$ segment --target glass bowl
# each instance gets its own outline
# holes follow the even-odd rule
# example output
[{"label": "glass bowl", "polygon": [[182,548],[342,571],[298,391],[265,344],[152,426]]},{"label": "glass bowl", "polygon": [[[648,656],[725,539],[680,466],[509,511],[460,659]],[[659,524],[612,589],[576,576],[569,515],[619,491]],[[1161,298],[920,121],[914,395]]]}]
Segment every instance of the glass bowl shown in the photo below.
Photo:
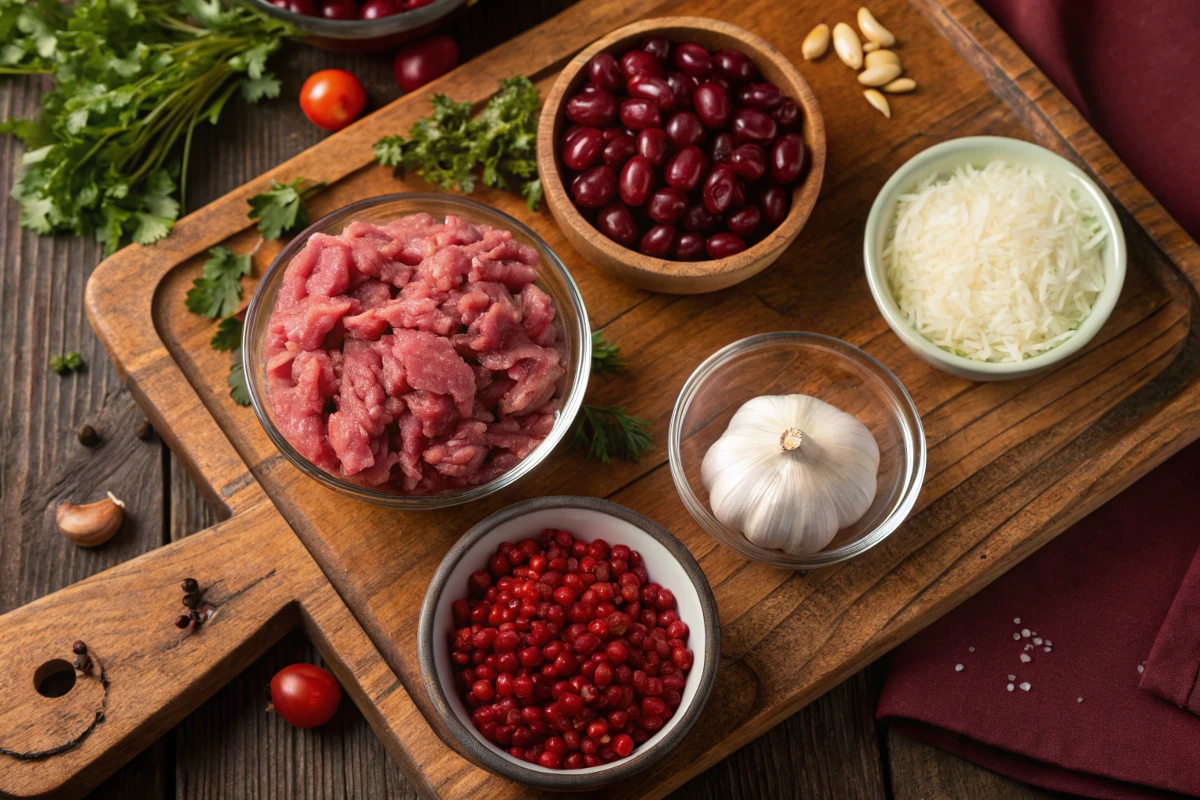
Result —
[{"label": "glass bowl", "polygon": [[275,6],[266,0],[240,0],[243,4],[263,14],[289,23],[305,35],[307,44],[324,49],[344,53],[373,52],[390,48],[425,34],[465,4],[468,0],[437,0],[423,7],[372,20],[331,20],[318,16],[303,15]]},{"label": "glass bowl", "polygon": [[[924,431],[914,403],[899,380],[881,363],[853,345],[824,335],[801,332],[779,332],[751,336],[728,345],[705,360],[687,380],[673,409],[668,438],[670,468],[674,482],[687,509],[702,527],[721,542],[750,559],[784,568],[809,569],[839,563],[867,550],[895,531],[915,505],[927,465]],[[701,462],[709,447],[724,433],[733,414],[751,398],[769,394],[806,394],[833,405],[859,419],[874,435],[880,451],[877,492],[872,506],[857,523],[838,532],[827,547],[816,553],[800,557],[754,545],[739,532],[722,524],[710,511],[707,492],[701,480]]]},{"label": "glass bowl", "polygon": [[[562,262],[536,233],[518,220],[484,204],[460,197],[434,193],[408,193],[381,196],[354,202],[320,219],[294,238],[277,256],[259,282],[247,310],[242,341],[243,362],[252,406],[260,423],[285,458],[310,477],[343,494],[388,507],[413,510],[442,508],[474,501],[508,486],[534,470],[566,435],[583,401],[590,373],[591,351],[591,331],[580,291]],[[551,432],[535,450],[507,472],[485,484],[431,495],[402,495],[359,485],[324,471],[295,450],[274,423],[275,412],[268,400],[262,347],[269,319],[288,264],[315,233],[337,234],[352,221],[379,223],[425,211],[437,218],[450,214],[512,232],[515,240],[533,247],[541,257],[536,284],[552,298],[568,347],[566,370],[560,384],[561,407]]]}]

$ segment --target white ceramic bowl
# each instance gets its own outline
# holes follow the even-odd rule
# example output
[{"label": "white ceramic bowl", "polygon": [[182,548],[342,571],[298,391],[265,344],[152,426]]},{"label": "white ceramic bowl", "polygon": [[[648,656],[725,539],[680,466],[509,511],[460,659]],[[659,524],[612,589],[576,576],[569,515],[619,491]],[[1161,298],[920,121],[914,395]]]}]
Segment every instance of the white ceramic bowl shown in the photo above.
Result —
[{"label": "white ceramic bowl", "polygon": [[[610,501],[588,497],[542,497],[521,502],[493,514],[472,528],[446,555],[431,582],[421,610],[418,637],[418,656],[423,682],[438,716],[457,742],[461,751],[479,766],[522,783],[553,790],[583,790],[614,783],[646,769],[666,755],[686,734],[701,714],[715,681],[719,659],[720,637],[715,599],[699,565],[680,541],[650,519]],[[680,706],[659,732],[637,747],[631,756],[600,766],[571,770],[552,770],[517,759],[484,738],[473,726],[469,711],[457,693],[448,640],[454,629],[451,606],[455,599],[468,597],[467,583],[470,573],[487,567],[487,561],[503,542],[535,537],[547,528],[564,529],[586,542],[601,537],[611,545],[622,544],[640,552],[650,580],[670,589],[675,595],[680,619],[690,626],[688,645],[695,655],[694,664],[687,676]]]},{"label": "white ceramic bowl", "polygon": [[[914,353],[928,363],[954,375],[976,381],[1002,380],[1027,377],[1045,372],[1079,352],[1105,324],[1119,297],[1126,272],[1126,249],[1124,236],[1116,213],[1102,190],[1078,167],[1047,149],[1025,141],[1003,137],[978,136],[955,139],[931,147],[911,159],[892,175],[876,197],[867,221],[863,251],[867,280],[875,302],[889,326]],[[1082,321],[1075,335],[1060,345],[1020,362],[1004,363],[985,362],[959,356],[933,344],[912,326],[893,298],[887,283],[882,255],[895,214],[899,195],[914,190],[919,183],[933,175],[947,175],[964,163],[980,167],[997,160],[1039,168],[1060,181],[1074,185],[1091,200],[1107,233],[1101,252],[1106,281],[1088,317]]]}]

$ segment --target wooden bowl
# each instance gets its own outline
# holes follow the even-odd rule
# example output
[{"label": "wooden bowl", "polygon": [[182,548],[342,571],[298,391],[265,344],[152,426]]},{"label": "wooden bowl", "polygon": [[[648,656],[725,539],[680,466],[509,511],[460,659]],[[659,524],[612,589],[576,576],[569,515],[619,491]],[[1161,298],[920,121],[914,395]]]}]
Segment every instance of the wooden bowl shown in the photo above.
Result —
[{"label": "wooden bowl", "polygon": [[[592,263],[639,287],[666,293],[691,294],[723,289],[749,278],[771,265],[796,238],[816,203],[823,177],[826,150],[823,118],[815,96],[801,74],[780,52],[758,36],[731,24],[703,17],[666,17],[640,21],[621,28],[596,41],[568,63],[553,86],[543,108],[538,131],[538,167],[548,205],[556,221],[574,248]],[[689,262],[656,259],[624,247],[604,236],[579,212],[561,178],[560,135],[570,123],[565,114],[566,101],[588,80],[586,66],[598,52],[622,53],[650,35],[664,35],[674,43],[692,41],[712,51],[731,48],[748,54],[768,82],[774,83],[803,109],[804,117],[802,135],[809,153],[809,168],[804,180],[795,187],[789,214],[778,227],[745,251],[723,259]]]}]

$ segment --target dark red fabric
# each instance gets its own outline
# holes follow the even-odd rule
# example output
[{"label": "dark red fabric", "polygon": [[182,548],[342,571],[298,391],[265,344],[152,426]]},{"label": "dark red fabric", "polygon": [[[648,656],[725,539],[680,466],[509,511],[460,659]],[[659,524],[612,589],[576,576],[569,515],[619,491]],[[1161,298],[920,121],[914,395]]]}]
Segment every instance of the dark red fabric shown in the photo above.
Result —
[{"label": "dark red fabric", "polygon": [[[877,713],[898,730],[1020,780],[1054,790],[1100,798],[1155,798],[1200,794],[1200,493],[1200,443],[1194,444],[893,653]],[[1188,0],[980,0],[983,6],[1083,113],[1129,167],[1195,240],[1200,236],[1200,103],[1192,76],[1200,74],[1200,1]],[[1027,650],[1035,635],[1043,644]]]}]

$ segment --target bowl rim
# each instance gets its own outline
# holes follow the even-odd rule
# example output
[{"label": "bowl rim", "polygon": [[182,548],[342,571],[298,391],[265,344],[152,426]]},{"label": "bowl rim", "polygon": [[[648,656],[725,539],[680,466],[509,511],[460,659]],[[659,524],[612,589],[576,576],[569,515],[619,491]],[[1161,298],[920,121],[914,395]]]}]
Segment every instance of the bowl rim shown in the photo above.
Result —
[{"label": "bowl rim", "polygon": [[[581,51],[564,66],[547,96],[539,121],[537,162],[548,204],[561,227],[578,235],[608,258],[623,263],[626,268],[658,278],[677,279],[702,279],[738,274],[741,281],[769,265],[794,241],[809,219],[818,199],[823,181],[827,149],[825,127],[817,97],[799,69],[775,47],[761,37],[737,25],[712,18],[686,15],[643,19],[621,27],[597,39]],[[805,112],[805,129],[814,144],[809,149],[810,163],[803,181],[794,187],[788,215],[769,235],[739,253],[720,259],[681,261],[654,258],[611,241],[584,217],[575,206],[561,177],[555,127],[566,101],[567,89],[585,69],[591,58],[627,39],[667,29],[687,29],[718,33],[740,41],[755,61],[769,60],[795,83],[799,90],[794,100]],[[759,261],[766,261],[759,268],[744,275],[740,274]]]},{"label": "bowl rim", "polygon": [[[495,512],[470,528],[444,556],[430,582],[420,611],[417,640],[418,660],[422,681],[437,716],[473,761],[498,774],[525,784],[547,789],[578,790],[614,783],[640,772],[669,753],[687,734],[702,714],[715,683],[720,660],[720,629],[717,604],[706,576],[693,555],[679,539],[653,520],[629,508],[603,498],[564,495],[530,498]],[[568,770],[545,772],[529,769],[501,757],[494,746],[486,745],[470,731],[450,706],[438,676],[434,659],[435,636],[434,617],[451,572],[479,541],[498,525],[534,512],[555,509],[579,509],[601,513],[629,523],[655,539],[667,549],[692,581],[704,614],[705,654],[695,663],[703,665],[698,674],[694,667],[688,678],[696,675],[699,682],[695,696],[682,712],[679,722],[652,746],[639,748],[631,756],[616,762],[602,771]]]},{"label": "bowl rim", "polygon": [[[1068,359],[1085,347],[1104,325],[1118,301],[1126,276],[1127,252],[1123,230],[1113,206],[1095,181],[1074,163],[1044,147],[1024,140],[1000,136],[967,136],[940,142],[913,156],[894,172],[878,193],[869,212],[863,239],[863,258],[867,281],[874,302],[890,328],[908,347],[931,361],[957,372],[999,378],[1024,376]],[[1089,314],[1080,324],[1075,335],[1061,344],[1018,362],[986,362],[960,356],[943,349],[926,338],[911,325],[895,301],[888,286],[881,254],[877,245],[881,227],[890,224],[891,219],[884,219],[885,208],[912,176],[931,162],[949,155],[961,156],[965,164],[973,153],[985,153],[988,161],[1011,159],[1026,165],[1036,165],[1037,159],[1046,159],[1078,181],[1096,207],[1113,249],[1113,268],[1105,270],[1105,283]]]},{"label": "bowl rim", "polygon": [[284,458],[306,474],[338,492],[380,505],[407,510],[432,510],[464,504],[487,496],[514,483],[540,465],[565,437],[582,405],[590,374],[592,341],[590,324],[580,289],[556,252],[531,228],[508,214],[478,201],[456,195],[432,192],[405,192],[360,199],[325,214],[294,237],[275,257],[259,279],[246,311],[241,340],[242,362],[247,373],[261,359],[249,342],[259,314],[264,313],[263,299],[277,272],[281,275],[315,232],[319,234],[331,218],[348,216],[359,210],[390,203],[435,201],[461,207],[466,211],[498,216],[505,225],[538,243],[548,256],[548,266],[559,274],[566,286],[569,299],[579,322],[580,356],[573,370],[572,391],[565,396],[552,430],[535,449],[512,468],[488,482],[466,489],[430,495],[404,495],[380,491],[343,480],[325,471],[297,452],[272,422],[253,380],[247,377],[246,384],[256,418]]},{"label": "bowl rim", "polygon": [[[814,569],[838,564],[869,550],[887,538],[903,524],[915,506],[923,486],[928,461],[927,444],[922,421],[916,405],[903,383],[882,362],[850,343],[823,334],[800,331],[780,331],[753,335],[730,343],[706,358],[690,375],[680,392],[671,415],[668,434],[668,455],[670,471],[677,491],[686,508],[698,524],[721,543],[730,547],[750,560],[790,569]],[[684,417],[703,383],[715,369],[734,358],[766,345],[781,342],[816,344],[840,352],[845,357],[859,359],[875,369],[893,394],[894,399],[912,416],[911,435],[914,441],[913,449],[905,452],[905,460],[910,466],[911,477],[899,503],[868,535],[834,549],[825,549],[806,556],[793,556],[781,550],[768,550],[752,544],[739,532],[724,526],[700,500],[692,489],[682,463],[681,432]]]},{"label": "bowl rim", "polygon": [[436,0],[425,6],[408,11],[403,11],[387,17],[371,20],[331,20],[318,16],[306,16],[275,6],[266,0],[240,0],[246,5],[266,15],[289,23],[307,35],[340,40],[372,40],[434,24],[465,4],[468,0]]}]

